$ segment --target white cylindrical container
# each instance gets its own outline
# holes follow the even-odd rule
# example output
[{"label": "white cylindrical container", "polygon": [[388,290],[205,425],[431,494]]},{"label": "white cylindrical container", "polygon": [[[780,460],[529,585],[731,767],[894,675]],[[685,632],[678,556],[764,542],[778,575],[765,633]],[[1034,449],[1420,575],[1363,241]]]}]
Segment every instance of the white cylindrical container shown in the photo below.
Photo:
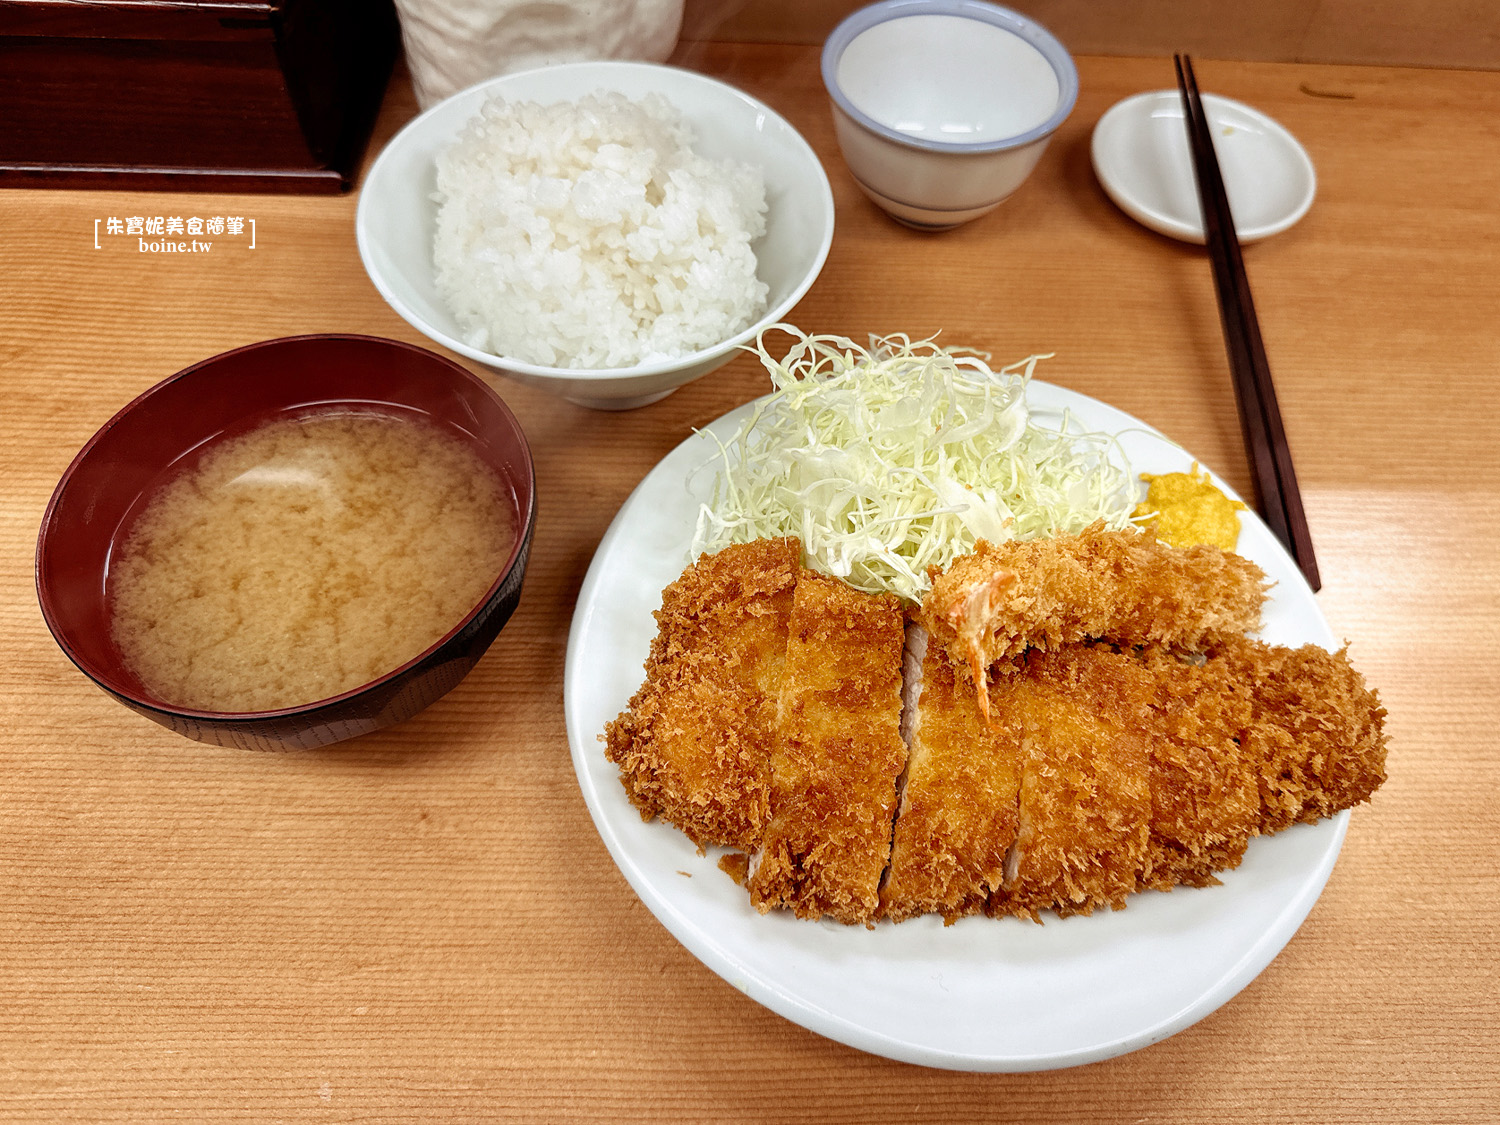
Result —
[{"label": "white cylindrical container", "polygon": [[407,60],[419,106],[426,109],[459,90],[496,75],[557,63],[606,59],[622,59],[663,62],[673,53],[680,28],[684,0],[396,0]]}]

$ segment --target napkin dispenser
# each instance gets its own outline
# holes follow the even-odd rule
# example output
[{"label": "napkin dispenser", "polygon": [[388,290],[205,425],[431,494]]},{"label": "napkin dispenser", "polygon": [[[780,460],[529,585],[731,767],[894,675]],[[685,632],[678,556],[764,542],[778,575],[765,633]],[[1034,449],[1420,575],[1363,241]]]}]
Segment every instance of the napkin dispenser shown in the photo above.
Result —
[{"label": "napkin dispenser", "polygon": [[350,188],[399,47],[399,28],[391,0],[169,0],[146,4],[126,0],[83,3],[54,0],[0,0],[0,187],[70,187],[255,192],[338,192]]}]

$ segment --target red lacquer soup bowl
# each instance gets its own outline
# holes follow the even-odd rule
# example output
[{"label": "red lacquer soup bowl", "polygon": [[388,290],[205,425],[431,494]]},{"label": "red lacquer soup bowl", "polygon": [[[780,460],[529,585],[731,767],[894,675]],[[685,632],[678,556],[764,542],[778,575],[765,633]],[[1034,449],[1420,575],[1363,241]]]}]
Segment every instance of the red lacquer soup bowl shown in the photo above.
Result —
[{"label": "red lacquer soup bowl", "polygon": [[[399,723],[431,704],[457,685],[486,651],[518,604],[535,522],[535,478],[527,441],[514,415],[486,382],[450,360],[406,343],[362,336],[318,335],[269,340],[212,357],[170,377],[126,405],[91,438],[64,473],[47,508],[38,537],[36,576],[39,601],[46,623],[65,654],[103,690],[128,707],[189,738],[224,746],[267,749],[299,749],[326,745]],[[485,592],[439,639],[391,671],[340,694],[274,710],[244,711],[193,710],[156,698],[129,664],[114,637],[111,574],[133,522],[163,484],[188,472],[217,446],[279,419],[315,417],[322,413],[377,413],[418,423],[457,439],[499,478],[501,502],[515,537]]]}]

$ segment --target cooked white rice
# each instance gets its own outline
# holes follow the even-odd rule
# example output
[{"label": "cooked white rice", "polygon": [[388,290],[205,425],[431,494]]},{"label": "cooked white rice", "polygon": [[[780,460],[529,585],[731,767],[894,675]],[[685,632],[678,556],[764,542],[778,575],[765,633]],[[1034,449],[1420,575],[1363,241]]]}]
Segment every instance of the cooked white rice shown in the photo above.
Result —
[{"label": "cooked white rice", "polygon": [[472,347],[539,365],[588,368],[617,367],[679,357],[720,342],[758,320],[766,308],[767,286],[757,278],[751,242],[765,232],[765,188],[761,170],[733,161],[713,161],[691,151],[692,133],[673,106],[656,94],[636,102],[608,92],[550,106],[492,97],[437,164],[436,283]]}]

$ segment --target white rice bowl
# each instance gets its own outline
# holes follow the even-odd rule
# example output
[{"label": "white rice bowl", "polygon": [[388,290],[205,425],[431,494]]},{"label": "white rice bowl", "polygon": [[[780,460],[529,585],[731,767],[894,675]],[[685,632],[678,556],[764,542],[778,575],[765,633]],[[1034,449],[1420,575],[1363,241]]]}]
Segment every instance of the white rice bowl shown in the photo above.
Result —
[{"label": "white rice bowl", "polygon": [[[506,379],[593,409],[624,410],[645,406],[729,363],[770,326],[793,318],[793,309],[817,280],[833,241],[835,213],[831,187],[818,155],[789,122],[767,104],[723,82],[689,70],[643,62],[604,60],[554,65],[502,75],[461,91],[408,122],[372,161],[360,185],[354,226],[361,261],[376,291],[404,321],[434,343]],[[757,278],[768,286],[767,309],[749,325],[685,356],[610,367],[543,366],[466,342],[466,332],[437,286],[434,258],[437,230],[437,164],[478,117],[492,95],[549,105],[601,91],[616,91],[639,103],[653,93],[669,101],[693,132],[695,151],[703,157],[747,163],[764,174],[766,202],[765,233],[753,241]]]},{"label": "white rice bowl", "polygon": [[713,160],[694,152],[692,131],[675,108],[656,92],[632,100],[619,92],[599,92],[569,103],[539,104],[493,94],[436,163],[437,213],[433,253],[436,286],[472,348],[542,366],[609,369],[682,357],[725,340],[756,322],[766,310],[768,286],[758,278],[752,242],[766,233],[766,186],[760,168],[732,159]]}]

